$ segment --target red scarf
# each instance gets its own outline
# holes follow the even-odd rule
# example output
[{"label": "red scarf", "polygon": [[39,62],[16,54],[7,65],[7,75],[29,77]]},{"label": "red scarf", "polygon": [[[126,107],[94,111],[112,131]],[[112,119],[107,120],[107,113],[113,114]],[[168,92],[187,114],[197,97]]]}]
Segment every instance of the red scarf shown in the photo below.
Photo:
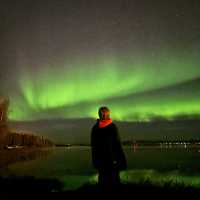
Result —
[{"label": "red scarf", "polygon": [[99,123],[99,128],[103,128],[107,126],[112,123],[112,119],[110,118],[111,119],[103,120],[97,119],[97,120]]}]

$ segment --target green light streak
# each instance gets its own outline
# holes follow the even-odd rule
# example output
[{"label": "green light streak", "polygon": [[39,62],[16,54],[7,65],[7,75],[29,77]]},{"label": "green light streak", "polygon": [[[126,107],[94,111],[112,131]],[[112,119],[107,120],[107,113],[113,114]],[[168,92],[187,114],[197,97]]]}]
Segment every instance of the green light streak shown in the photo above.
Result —
[{"label": "green light streak", "polygon": [[[118,120],[124,120],[128,121],[137,120],[149,120],[154,116],[158,116],[168,118],[172,118],[178,115],[183,115],[200,114],[200,93],[196,91],[191,95],[191,91],[185,91],[185,96],[180,97],[173,93],[169,93],[160,95],[150,94],[145,96],[144,94],[160,88],[165,88],[185,81],[194,79],[200,77],[200,68],[197,67],[198,61],[196,58],[184,57],[174,59],[174,55],[167,55],[167,60],[162,53],[158,60],[149,59],[148,62],[144,60],[135,59],[131,56],[127,58],[109,58],[99,59],[95,61],[88,61],[84,63],[75,62],[71,65],[67,64],[61,67],[53,67],[49,64],[36,71],[23,70],[20,75],[19,84],[23,97],[19,97],[11,99],[11,111],[9,117],[14,120],[33,120],[41,118],[64,118],[97,117],[97,110],[100,105],[108,105],[112,111],[112,117]],[[142,95],[138,96],[139,92]]]},{"label": "green light streak", "polygon": [[29,105],[35,109],[39,108],[42,109],[53,108],[66,105],[70,105],[78,103],[87,101],[103,99],[115,95],[113,96],[125,95],[131,88],[140,84],[140,77],[126,81],[126,77],[121,77],[120,72],[114,69],[115,67],[107,63],[103,65],[89,71],[90,70],[83,66],[84,70],[78,69],[68,73],[67,68],[65,72],[60,72],[49,69],[34,76],[37,77],[36,81],[25,75],[20,82],[21,88],[23,92],[24,96],[27,101]]},{"label": "green light streak", "polygon": [[124,119],[128,121],[132,121],[134,119],[140,120],[147,121],[153,117],[161,117],[169,119],[173,119],[175,117],[179,115],[198,115],[200,112],[200,105],[199,107],[200,101],[198,100],[190,100],[190,102],[184,101],[177,101],[161,102],[163,101],[157,102],[143,103],[132,105],[134,106],[130,107],[130,104],[120,105],[121,106],[117,105],[110,106],[112,110],[116,110],[116,113],[113,113],[113,117],[122,120]]}]

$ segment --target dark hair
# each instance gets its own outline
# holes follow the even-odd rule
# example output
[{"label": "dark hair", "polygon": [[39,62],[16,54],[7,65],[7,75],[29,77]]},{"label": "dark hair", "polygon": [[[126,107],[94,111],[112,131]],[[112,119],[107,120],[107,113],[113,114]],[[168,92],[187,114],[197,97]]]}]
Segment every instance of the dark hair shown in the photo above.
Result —
[{"label": "dark hair", "polygon": [[104,106],[100,107],[98,111],[98,114],[101,120],[102,116],[102,113],[107,113],[108,115],[108,119],[110,115],[110,111],[108,107]]}]

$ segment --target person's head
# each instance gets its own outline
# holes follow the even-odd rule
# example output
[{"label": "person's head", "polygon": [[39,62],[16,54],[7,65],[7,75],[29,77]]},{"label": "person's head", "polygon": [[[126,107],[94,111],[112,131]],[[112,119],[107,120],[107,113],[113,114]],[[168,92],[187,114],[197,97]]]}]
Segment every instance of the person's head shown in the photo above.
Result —
[{"label": "person's head", "polygon": [[110,118],[110,111],[108,107],[104,106],[102,107],[100,107],[98,112],[100,120],[106,120]]}]

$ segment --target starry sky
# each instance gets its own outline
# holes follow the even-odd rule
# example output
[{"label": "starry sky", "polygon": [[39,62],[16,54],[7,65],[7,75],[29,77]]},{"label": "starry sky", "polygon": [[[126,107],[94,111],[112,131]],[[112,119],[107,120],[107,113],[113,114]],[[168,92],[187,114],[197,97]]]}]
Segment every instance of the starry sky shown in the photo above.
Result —
[{"label": "starry sky", "polygon": [[43,119],[78,118],[96,118],[99,106],[106,105],[111,109],[112,118],[119,121],[146,121],[156,118],[174,119],[181,116],[191,117],[200,115],[200,0],[172,0],[166,1],[156,0],[152,1],[146,0],[66,0],[42,0],[20,0],[16,1],[2,0],[0,8],[0,96],[9,98],[10,102],[9,119],[18,121]]}]

